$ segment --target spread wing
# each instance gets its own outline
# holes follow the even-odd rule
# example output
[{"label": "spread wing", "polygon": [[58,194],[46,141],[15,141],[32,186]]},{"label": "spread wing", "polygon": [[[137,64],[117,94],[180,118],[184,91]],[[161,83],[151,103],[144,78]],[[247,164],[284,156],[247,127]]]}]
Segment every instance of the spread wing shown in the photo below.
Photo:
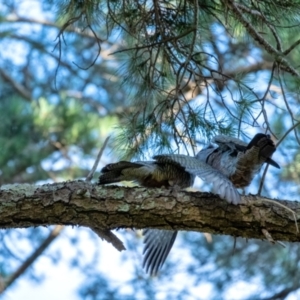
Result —
[{"label": "spread wing", "polygon": [[199,177],[205,181],[213,184],[213,192],[220,195],[220,197],[224,199],[230,203],[237,204],[241,202],[241,198],[239,193],[230,180],[219,171],[204,162],[197,159],[197,158],[184,155],[160,155],[153,157],[158,161],[168,162],[170,163],[177,164],[184,168],[186,172],[194,175]]}]

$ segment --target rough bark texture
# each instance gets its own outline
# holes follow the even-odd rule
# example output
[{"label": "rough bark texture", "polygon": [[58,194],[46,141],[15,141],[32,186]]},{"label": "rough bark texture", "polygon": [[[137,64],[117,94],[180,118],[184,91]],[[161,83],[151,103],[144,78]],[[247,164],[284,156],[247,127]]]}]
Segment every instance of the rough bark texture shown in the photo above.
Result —
[{"label": "rough bark texture", "polygon": [[39,186],[24,184],[2,186],[0,190],[0,228],[17,228],[35,226],[44,226],[56,224],[85,226],[90,228],[111,229],[126,227],[135,228],[144,228],[148,227],[166,229],[188,230],[222,234],[252,238],[265,239],[263,229],[267,230],[275,240],[295,242],[300,240],[300,235],[297,233],[293,213],[280,205],[286,206],[294,211],[297,219],[300,217],[300,202],[286,201],[271,200],[277,203],[265,202],[266,198],[251,196],[244,197],[241,205],[230,205],[225,201],[210,193],[191,192],[162,189],[130,188],[115,186],[99,186],[81,181],[73,181]]}]

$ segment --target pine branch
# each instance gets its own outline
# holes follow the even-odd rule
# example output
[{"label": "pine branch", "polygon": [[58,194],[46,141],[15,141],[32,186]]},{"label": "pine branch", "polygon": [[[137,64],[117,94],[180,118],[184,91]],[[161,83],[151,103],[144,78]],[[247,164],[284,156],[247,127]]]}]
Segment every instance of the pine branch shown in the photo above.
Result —
[{"label": "pine branch", "polygon": [[266,50],[269,54],[273,56],[276,61],[285,68],[286,71],[293,75],[298,77],[300,76],[297,70],[293,68],[290,64],[285,58],[285,52],[278,50],[271,45],[256,29],[251,23],[251,22],[247,20],[245,16],[242,12],[239,6],[235,1],[231,0],[226,0],[225,2],[227,6],[231,11],[233,14],[240,22],[245,28],[251,37]]},{"label": "pine branch", "polygon": [[243,197],[244,202],[239,206],[230,205],[215,195],[207,193],[181,191],[177,193],[171,190],[165,189],[127,188],[117,186],[101,187],[82,181],[73,181],[37,186],[24,184],[20,185],[5,185],[0,190],[0,207],[1,213],[0,228],[18,228],[34,226],[47,226],[55,224],[87,226],[92,229],[97,228],[103,229],[130,228],[152,228],[186,230],[205,232],[217,234],[223,234],[248,238],[266,239],[262,231],[265,228],[274,241],[300,242],[300,235],[296,232],[295,217],[300,215],[300,203],[293,201],[279,201],[256,196]]}]

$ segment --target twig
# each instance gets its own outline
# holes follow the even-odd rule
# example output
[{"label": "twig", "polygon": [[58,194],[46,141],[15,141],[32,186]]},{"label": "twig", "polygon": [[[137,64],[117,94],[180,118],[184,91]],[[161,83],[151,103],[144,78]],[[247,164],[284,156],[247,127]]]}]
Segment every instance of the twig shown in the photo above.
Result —
[{"label": "twig", "polygon": [[246,18],[243,14],[240,9],[233,0],[227,0],[225,2],[232,13],[245,28],[249,34],[254,40],[264,47],[264,48],[268,53],[274,57],[277,62],[283,65],[286,69],[286,71],[295,76],[300,77],[300,75],[297,70],[290,66],[283,53],[275,48],[262,37],[262,36],[255,28]]},{"label": "twig", "polygon": [[296,127],[300,125],[300,121],[298,121],[298,122],[294,124],[291,128],[288,129],[281,139],[277,142],[276,147],[278,147],[281,143],[291,131],[295,129]]},{"label": "twig", "polygon": [[1,294],[11,285],[15,282],[15,280],[19,278],[35,261],[42,253],[59,235],[62,230],[63,230],[64,226],[58,225],[54,227],[54,228],[50,233],[49,235],[40,245],[27,259],[17,270],[17,271],[12,274],[8,279],[4,281],[0,288],[0,294]]},{"label": "twig", "polygon": [[275,241],[267,229],[263,228],[265,229],[262,229],[262,232],[268,241],[273,244],[277,243],[278,244],[285,248],[286,248],[286,245],[283,243],[279,241]]},{"label": "twig", "polygon": [[5,72],[1,69],[0,70],[0,74],[4,79],[5,80],[10,83],[15,90],[27,101],[30,102],[32,101],[32,96],[29,90],[26,89],[25,86],[24,86],[16,81]]},{"label": "twig", "polygon": [[300,44],[300,39],[299,39],[287,49],[282,53],[285,55],[287,55],[295,48]]},{"label": "twig", "polygon": [[252,15],[261,19],[265,25],[269,28],[273,35],[277,43],[277,50],[281,51],[282,53],[282,47],[281,43],[280,38],[277,33],[274,27],[260,11],[251,9],[241,4],[236,3],[236,6],[242,10]]},{"label": "twig", "polygon": [[[280,69],[278,69],[278,78],[281,89],[283,93],[282,92],[282,97],[286,106],[287,110],[290,115],[293,126],[295,124],[295,120],[293,112],[289,104],[285,94],[284,91],[283,85],[280,72]],[[295,132],[295,137],[298,143],[299,145],[300,143],[300,142],[299,138],[297,134],[297,132],[295,129],[294,134]],[[297,119],[296,121],[298,121]]]},{"label": "twig", "polygon": [[102,40],[97,36],[96,32],[95,32],[90,24],[88,24],[88,27],[91,31],[94,36],[95,39],[98,47],[98,52],[96,56],[92,62],[89,66],[84,68],[79,66],[78,64],[73,61],[73,64],[79,68],[83,70],[87,70],[93,66],[96,62],[96,61],[100,55],[101,51],[101,46],[100,42],[102,42]]},{"label": "twig", "polygon": [[[288,129],[282,138],[277,142],[276,147],[278,147],[288,134],[298,126],[300,125],[300,121],[296,122],[298,123],[294,123],[292,127]],[[262,194],[261,193],[264,181],[269,165],[270,164],[267,164],[264,170],[261,181],[260,182],[259,190],[258,191],[258,195]]]},{"label": "twig", "polygon": [[56,80],[58,72],[61,62],[62,53],[61,40],[61,36],[64,42],[64,36],[63,34],[66,28],[70,26],[70,25],[74,23],[81,18],[82,14],[81,14],[78,16],[70,19],[65,23],[64,23],[59,32],[55,40],[59,40],[58,41],[52,51],[53,52],[57,46],[58,48],[59,53],[58,56],[58,63],[57,67],[55,71],[55,88],[57,88],[57,82]]},{"label": "twig", "polygon": [[[105,240],[109,243],[110,243],[119,251],[126,250],[126,249],[122,241],[112,232],[108,229],[104,229],[96,228],[97,227],[91,229],[102,239]],[[92,179],[100,160],[110,138],[110,136],[108,136],[105,140],[97,156],[94,164],[91,170],[87,176],[85,180],[86,182],[90,182]]]},{"label": "twig", "polygon": [[269,232],[270,231],[268,231],[264,228],[263,227],[262,232],[267,240],[271,243],[274,244],[275,242],[275,240],[274,240]]},{"label": "twig", "polygon": [[97,156],[94,164],[91,170],[87,176],[85,180],[85,181],[90,182],[92,179],[98,165],[104,151],[104,149],[105,149],[110,138],[110,136],[108,136],[105,140]]},{"label": "twig", "polygon": [[232,251],[232,255],[234,255],[236,250],[237,237],[234,237],[234,242]]},{"label": "twig", "polygon": [[269,164],[266,164],[266,166],[263,173],[260,183],[258,193],[258,195],[261,195],[262,190],[264,182],[265,177],[269,166]]},{"label": "twig", "polygon": [[119,251],[126,250],[126,249],[122,241],[112,232],[108,229],[102,229],[95,227],[91,229],[100,237],[100,238],[105,240],[109,243],[110,243]]}]

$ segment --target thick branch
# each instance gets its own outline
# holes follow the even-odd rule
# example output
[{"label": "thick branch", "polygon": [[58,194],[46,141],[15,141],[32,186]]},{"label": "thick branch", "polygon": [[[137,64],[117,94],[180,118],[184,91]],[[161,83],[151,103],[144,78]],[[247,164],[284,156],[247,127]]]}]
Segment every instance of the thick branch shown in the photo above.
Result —
[{"label": "thick branch", "polygon": [[243,197],[243,203],[237,206],[231,205],[212,194],[206,193],[180,191],[180,192],[164,189],[128,188],[116,186],[98,186],[82,181],[74,181],[37,186],[24,184],[3,186],[0,190],[0,228],[15,228],[56,224],[85,226],[90,228],[111,229],[123,227],[145,228],[150,227],[155,228],[199,231],[251,238],[265,239],[262,229],[266,229],[271,235],[274,240],[288,241],[293,242],[300,241],[300,235],[297,234],[293,214],[281,206],[284,205],[294,211],[298,219],[300,215],[300,203],[293,201],[281,201],[267,202],[265,198],[253,196]]}]

